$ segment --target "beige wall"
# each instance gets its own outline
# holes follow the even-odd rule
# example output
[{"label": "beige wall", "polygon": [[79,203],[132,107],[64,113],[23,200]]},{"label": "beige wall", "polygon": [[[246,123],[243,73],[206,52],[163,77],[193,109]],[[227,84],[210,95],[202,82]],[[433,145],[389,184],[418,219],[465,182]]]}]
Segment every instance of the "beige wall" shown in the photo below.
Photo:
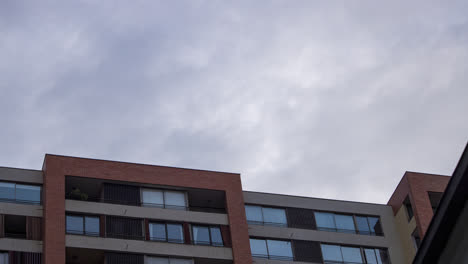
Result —
[{"label": "beige wall", "polygon": [[42,217],[43,213],[43,207],[40,205],[33,205],[14,203],[0,202],[0,214],[20,215],[25,216],[29,216]]},{"label": "beige wall", "polygon": [[10,181],[15,182],[22,182],[26,183],[43,184],[43,179],[42,172],[43,171],[12,168],[4,167],[0,167],[0,180]]},{"label": "beige wall", "polygon": [[405,259],[402,250],[394,219],[392,208],[387,205],[345,201],[294,196],[251,192],[244,192],[244,200],[246,204],[255,204],[280,207],[290,207],[337,212],[380,216],[384,236],[372,236],[321,231],[289,228],[264,226],[249,225],[249,235],[254,236],[273,238],[305,240],[332,243],[376,247],[387,247],[392,263],[403,263]]},{"label": "beige wall", "polygon": [[103,250],[138,253],[153,255],[166,255],[178,257],[194,257],[227,260],[232,260],[232,249],[224,247],[203,246],[158,242],[148,241],[128,240],[109,238],[93,237],[70,235],[66,235],[66,247],[83,248],[89,248]]},{"label": "beige wall", "polygon": [[42,248],[43,242],[39,241],[20,239],[4,238],[0,238],[0,250],[9,251],[14,251],[31,252],[35,252],[39,253],[42,252]]},{"label": "beige wall", "polygon": [[401,206],[396,215],[395,216],[395,222],[401,245],[404,258],[403,264],[411,264],[416,254],[416,249],[413,240],[411,236],[416,227],[416,222],[414,216],[408,223],[408,216],[406,211],[405,206]]},{"label": "beige wall", "polygon": [[66,200],[65,205],[65,210],[68,212],[75,212],[110,215],[154,219],[164,220],[183,221],[195,223],[199,223],[223,225],[228,225],[228,219],[227,214],[208,213],[166,209],[150,207],[146,207],[132,206],[112,204],[71,200]]}]

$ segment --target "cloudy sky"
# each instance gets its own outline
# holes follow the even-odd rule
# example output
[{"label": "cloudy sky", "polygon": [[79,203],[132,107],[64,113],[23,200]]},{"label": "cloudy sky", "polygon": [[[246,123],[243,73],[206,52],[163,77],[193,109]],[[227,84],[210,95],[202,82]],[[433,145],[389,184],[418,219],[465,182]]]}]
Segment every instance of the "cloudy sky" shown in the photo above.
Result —
[{"label": "cloudy sky", "polygon": [[391,1],[390,5],[377,1],[188,1],[35,1],[1,0],[0,8],[0,166],[40,169],[45,152],[57,154],[242,173],[243,187],[248,190],[381,203],[385,203],[406,170],[451,175],[468,139],[468,1]]}]

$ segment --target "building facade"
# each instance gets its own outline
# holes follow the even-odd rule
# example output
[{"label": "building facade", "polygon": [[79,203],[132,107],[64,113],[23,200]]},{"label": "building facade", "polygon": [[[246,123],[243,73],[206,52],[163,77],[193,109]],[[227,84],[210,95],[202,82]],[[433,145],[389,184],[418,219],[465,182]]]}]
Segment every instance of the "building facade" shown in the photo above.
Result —
[{"label": "building facade", "polygon": [[[418,192],[439,192],[445,188],[447,177],[407,173],[387,205],[323,199],[243,191],[240,174],[168,167],[60,156],[46,154],[42,170],[30,170],[7,168],[0,168],[0,263],[106,264],[247,264],[256,263],[260,264],[343,263],[411,263],[407,247],[414,246],[404,242],[413,226],[423,236],[427,226],[427,201],[422,202]],[[415,217],[404,228],[399,221],[402,204],[406,215],[408,209],[407,196]],[[423,189],[419,181],[429,181]]]}]

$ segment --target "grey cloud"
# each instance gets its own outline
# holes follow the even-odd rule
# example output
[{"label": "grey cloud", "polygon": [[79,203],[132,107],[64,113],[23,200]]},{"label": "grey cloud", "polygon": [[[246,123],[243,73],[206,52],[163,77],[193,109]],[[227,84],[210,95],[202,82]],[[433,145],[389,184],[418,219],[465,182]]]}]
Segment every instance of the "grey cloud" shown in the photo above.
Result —
[{"label": "grey cloud", "polygon": [[244,188],[250,190],[385,203],[405,170],[451,174],[467,138],[468,126],[465,115],[467,110],[468,8],[463,1],[441,2],[397,1],[386,4],[364,1],[359,4],[328,1],[250,1],[235,3],[200,1],[182,1],[173,3],[150,1],[77,1],[70,3],[59,1],[1,1],[0,6],[0,121],[4,124],[0,132],[0,165],[40,169],[44,152],[155,164],[238,172],[242,173]]}]

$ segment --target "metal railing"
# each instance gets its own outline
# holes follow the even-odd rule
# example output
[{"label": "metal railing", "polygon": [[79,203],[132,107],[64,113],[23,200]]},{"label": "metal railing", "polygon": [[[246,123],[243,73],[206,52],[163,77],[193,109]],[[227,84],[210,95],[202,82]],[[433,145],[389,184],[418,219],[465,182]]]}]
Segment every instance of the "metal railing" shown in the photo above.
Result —
[{"label": "metal railing", "polygon": [[248,225],[249,224],[256,225],[270,226],[283,227],[288,227],[288,224],[286,223],[270,222],[259,221],[255,221],[247,220]]},{"label": "metal railing", "polygon": [[149,237],[150,241],[162,242],[175,243],[182,244],[186,241],[183,239],[176,239],[164,237],[159,237],[151,236]]},{"label": "metal railing", "polygon": [[4,237],[9,238],[23,239],[27,239],[27,237],[26,233],[10,233],[6,232],[5,234],[4,232]]},{"label": "metal railing", "polygon": [[100,236],[100,233],[98,232],[88,231],[80,230],[66,229],[66,233],[68,234],[77,235],[92,236],[96,237]]},{"label": "metal railing", "polygon": [[152,203],[136,202],[122,200],[108,199],[103,198],[99,197],[88,197],[85,199],[75,195],[69,195],[69,194],[65,196],[65,199],[76,200],[88,202],[108,203],[113,204],[117,204],[134,206],[153,207],[158,208],[178,210],[189,211],[203,212],[218,213],[226,213],[226,209],[224,208],[211,207],[189,206],[183,206],[163,204]]},{"label": "metal railing", "polygon": [[0,198],[0,202],[18,203],[25,204],[31,204],[40,205],[41,203],[41,201],[29,200],[14,199],[6,198]]},{"label": "metal railing", "polygon": [[294,257],[288,256],[282,256],[272,255],[256,254],[252,254],[253,257],[260,258],[275,260],[279,260],[292,261],[294,260]]}]

